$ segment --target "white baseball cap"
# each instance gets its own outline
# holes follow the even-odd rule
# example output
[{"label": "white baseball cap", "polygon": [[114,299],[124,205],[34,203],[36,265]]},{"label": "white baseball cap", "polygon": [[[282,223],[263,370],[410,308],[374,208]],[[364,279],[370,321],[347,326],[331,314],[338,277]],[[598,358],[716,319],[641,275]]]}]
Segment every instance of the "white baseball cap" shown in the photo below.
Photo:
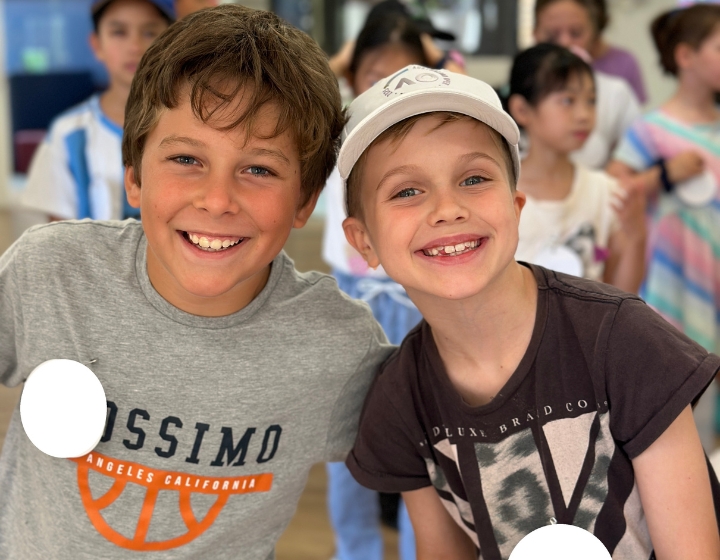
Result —
[{"label": "white baseball cap", "polygon": [[517,125],[510,115],[503,110],[499,97],[493,88],[485,82],[460,74],[444,70],[431,69],[418,65],[409,65],[391,76],[379,81],[355,99],[350,106],[350,118],[343,131],[342,144],[337,163],[341,177],[346,180],[355,164],[366,149],[379,135],[393,125],[409,117],[426,113],[444,111],[464,114],[484,123],[500,133],[507,142],[513,162],[515,181],[519,177],[520,161],[518,146],[520,135]]}]

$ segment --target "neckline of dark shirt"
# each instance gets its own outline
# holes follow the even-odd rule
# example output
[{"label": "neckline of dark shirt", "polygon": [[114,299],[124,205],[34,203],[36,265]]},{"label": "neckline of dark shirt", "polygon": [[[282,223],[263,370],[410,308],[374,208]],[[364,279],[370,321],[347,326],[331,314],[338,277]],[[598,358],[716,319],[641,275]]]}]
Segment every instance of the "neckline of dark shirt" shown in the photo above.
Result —
[{"label": "neckline of dark shirt", "polygon": [[433,337],[431,326],[424,320],[422,325],[420,345],[421,351],[430,366],[431,370],[454,405],[461,409],[464,413],[472,415],[483,415],[492,413],[504,406],[519,388],[531,369],[534,362],[544,334],[548,312],[548,289],[547,279],[542,269],[536,266],[525,263],[519,263],[532,271],[537,283],[538,294],[534,326],[530,341],[518,366],[494,398],[488,403],[478,406],[473,406],[467,403],[453,385],[449,377]]}]

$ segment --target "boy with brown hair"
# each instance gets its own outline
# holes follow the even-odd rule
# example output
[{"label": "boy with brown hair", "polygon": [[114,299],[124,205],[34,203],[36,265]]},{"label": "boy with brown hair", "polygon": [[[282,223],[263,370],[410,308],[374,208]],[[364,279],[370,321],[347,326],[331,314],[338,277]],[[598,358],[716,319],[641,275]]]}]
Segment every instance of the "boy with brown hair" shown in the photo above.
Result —
[{"label": "boy with brown hair", "polygon": [[720,360],[674,329],[638,298],[606,285],[514,261],[519,221],[526,196],[515,188],[519,174],[518,129],[489,85],[465,76],[411,65],[376,84],[353,102],[337,166],[347,182],[348,217],[344,224],[346,236],[372,267],[382,265],[389,276],[403,286],[424,317],[377,376],[363,411],[357,442],[347,462],[357,481],[380,492],[402,492],[415,530],[419,560],[507,559],[520,540],[533,530],[556,522],[578,526],[596,535],[615,560],[719,558],[717,479],[707,465],[690,408],[718,371]]},{"label": "boy with brown hair", "polygon": [[352,444],[362,401],[372,376],[390,348],[367,307],[342,295],[332,277],[316,273],[299,274],[281,250],[292,228],[304,225],[335,162],[337,141],[345,120],[337,86],[323,52],[309,37],[266,12],[228,5],[196,13],[176,24],[149,49],[139,67],[129,96],[123,148],[128,199],[143,210],[143,223],[74,221],[43,225],[30,230],[0,258],[0,316],[9,320],[0,321],[0,381],[11,386],[22,382],[38,364],[55,357],[89,363],[108,395],[108,416],[104,436],[92,453],[73,460],[51,458],[34,448],[24,433],[16,409],[0,460],[0,557],[29,559],[136,558],[236,558],[266,560],[294,512],[311,464],[343,458]]},{"label": "boy with brown hair", "polygon": [[138,216],[139,212],[128,205],[123,185],[123,168],[121,152],[122,131],[125,108],[134,74],[144,53],[152,43],[176,19],[172,0],[93,0],[91,8],[93,27],[89,42],[95,56],[106,68],[109,81],[107,89],[59,115],[53,122],[47,135],[34,156],[22,197],[23,205],[48,215],[49,220],[90,218],[97,219],[119,219]]}]

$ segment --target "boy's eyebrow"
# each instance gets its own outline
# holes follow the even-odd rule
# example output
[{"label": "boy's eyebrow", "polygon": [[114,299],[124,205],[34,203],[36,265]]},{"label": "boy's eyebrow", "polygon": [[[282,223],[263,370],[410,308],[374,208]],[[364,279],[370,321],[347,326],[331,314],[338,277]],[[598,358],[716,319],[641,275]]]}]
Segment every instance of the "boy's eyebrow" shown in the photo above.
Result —
[{"label": "boy's eyebrow", "polygon": [[480,152],[472,152],[462,156],[457,160],[461,163],[468,163],[476,159],[488,159],[502,169],[502,165],[494,158],[486,153]]},{"label": "boy's eyebrow", "polygon": [[199,140],[194,139],[189,137],[179,136],[173,134],[164,138],[160,143],[159,147],[176,145],[177,144],[186,144],[195,147],[199,148],[206,147],[205,143]]},{"label": "boy's eyebrow", "polygon": [[417,169],[419,167],[415,165],[405,165],[393,169],[389,171],[382,177],[377,186],[376,190],[380,190],[380,189],[387,180],[393,176],[400,174],[406,173]]},{"label": "boy's eyebrow", "polygon": [[[188,137],[173,135],[171,135],[166,137],[160,142],[159,147],[170,146],[178,144],[184,144],[199,148],[206,148],[207,146],[204,142]],[[248,151],[249,154],[255,156],[267,156],[280,161],[286,164],[290,164],[289,158],[280,150],[265,148],[254,148]]]},{"label": "boy's eyebrow", "polygon": [[261,156],[267,156],[273,158],[282,162],[289,165],[290,161],[281,150],[272,149],[266,148],[254,148],[248,152],[252,155]]}]

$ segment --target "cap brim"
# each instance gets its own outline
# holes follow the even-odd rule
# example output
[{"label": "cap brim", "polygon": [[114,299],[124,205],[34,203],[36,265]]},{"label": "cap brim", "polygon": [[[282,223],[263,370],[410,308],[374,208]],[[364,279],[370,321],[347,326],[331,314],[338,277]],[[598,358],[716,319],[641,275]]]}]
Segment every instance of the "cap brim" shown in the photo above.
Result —
[{"label": "cap brim", "polygon": [[342,178],[347,179],[354,165],[370,144],[384,131],[393,125],[409,117],[432,112],[445,111],[464,114],[486,124],[500,133],[514,149],[510,149],[516,178],[519,177],[520,165],[518,150],[519,134],[517,126],[510,116],[501,110],[474,96],[461,91],[433,89],[404,94],[376,109],[355,125],[343,142],[337,165]]}]

